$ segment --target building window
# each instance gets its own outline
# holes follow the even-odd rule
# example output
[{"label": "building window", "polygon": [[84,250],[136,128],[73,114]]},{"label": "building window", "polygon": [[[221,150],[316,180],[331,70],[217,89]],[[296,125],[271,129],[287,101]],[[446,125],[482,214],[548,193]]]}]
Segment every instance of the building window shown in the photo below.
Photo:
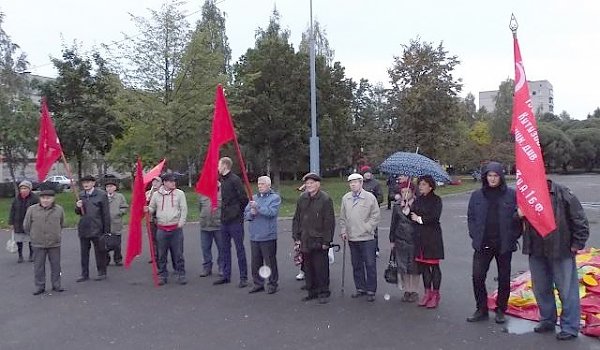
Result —
[{"label": "building window", "polygon": [[536,91],[532,91],[532,95],[535,96],[536,95]]}]

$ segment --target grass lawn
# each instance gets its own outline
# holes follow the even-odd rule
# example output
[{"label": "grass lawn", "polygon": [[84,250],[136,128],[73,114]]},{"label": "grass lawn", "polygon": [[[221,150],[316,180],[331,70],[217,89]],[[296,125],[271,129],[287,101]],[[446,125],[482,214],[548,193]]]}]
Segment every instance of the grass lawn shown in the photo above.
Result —
[{"label": "grass lawn", "polygon": [[[295,189],[302,183],[285,180],[277,190],[280,194],[282,198],[282,205],[280,209],[280,217],[286,217],[293,216],[296,200],[300,193]],[[335,178],[327,178],[322,183],[322,189],[329,193],[334,201],[334,208],[337,214],[340,208],[340,201],[342,196],[349,190],[345,179]],[[72,192],[59,193],[56,197],[56,202],[65,208],[66,223],[67,227],[76,227],[78,218],[74,211],[75,203],[75,198]],[[476,183],[472,181],[470,177],[464,177],[462,185],[448,186],[444,186],[435,191],[439,195],[444,195],[468,191],[480,187],[482,183]],[[197,196],[192,189],[186,187],[182,188],[186,193],[188,204],[188,221],[198,221],[199,215]],[[8,228],[8,217],[12,198],[0,198],[0,228]],[[128,202],[130,204],[131,191],[122,191]],[[385,195],[387,191],[384,180],[379,180]],[[128,222],[128,216],[124,216],[124,221]],[[256,187],[254,183],[253,188],[256,192]]]}]

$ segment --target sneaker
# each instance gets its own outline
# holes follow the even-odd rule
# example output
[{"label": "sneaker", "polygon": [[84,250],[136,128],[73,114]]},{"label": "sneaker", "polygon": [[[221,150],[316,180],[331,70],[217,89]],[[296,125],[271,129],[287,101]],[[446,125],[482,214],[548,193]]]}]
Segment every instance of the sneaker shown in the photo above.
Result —
[{"label": "sneaker", "polygon": [[301,281],[305,279],[305,273],[302,271],[301,271],[295,276],[296,280]]}]

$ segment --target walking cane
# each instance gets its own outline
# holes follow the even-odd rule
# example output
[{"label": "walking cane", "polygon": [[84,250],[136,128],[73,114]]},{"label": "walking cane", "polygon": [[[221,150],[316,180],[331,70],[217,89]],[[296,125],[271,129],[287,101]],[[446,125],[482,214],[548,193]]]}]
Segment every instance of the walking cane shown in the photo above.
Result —
[{"label": "walking cane", "polygon": [[342,273],[341,290],[341,294],[344,295],[344,290],[345,274],[345,270],[346,252],[346,241],[344,238],[343,246],[343,250],[342,269]]}]

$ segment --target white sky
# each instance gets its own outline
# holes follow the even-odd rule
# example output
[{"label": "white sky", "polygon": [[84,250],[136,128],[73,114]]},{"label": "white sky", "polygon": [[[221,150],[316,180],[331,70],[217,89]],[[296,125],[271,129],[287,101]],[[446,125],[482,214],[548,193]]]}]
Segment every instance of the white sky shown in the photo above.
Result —
[{"label": "white sky", "polygon": [[[515,14],[520,25],[518,35],[528,80],[549,80],[554,86],[555,114],[565,110],[575,118],[582,119],[600,105],[600,27],[597,23],[600,16],[600,1],[594,0],[567,1],[563,0],[510,0],[496,1],[458,0],[454,1],[430,0],[411,1],[389,0],[313,0],[313,15],[325,29],[336,58],[346,67],[347,75],[357,80],[362,77],[388,84],[387,70],[392,64],[394,55],[401,55],[401,45],[418,36],[437,45],[441,40],[450,54],[457,55],[461,61],[456,73],[464,82],[463,96],[471,92],[477,97],[479,91],[496,90],[501,81],[514,76],[512,38],[508,25],[511,13]],[[3,0],[0,9],[5,15],[4,29],[28,55],[34,74],[56,76],[48,56],[59,57],[63,41],[69,44],[75,40],[81,42],[84,48],[123,39],[122,32],[135,36],[136,30],[127,14],[148,15],[147,8],[159,8],[163,0]],[[226,26],[234,61],[254,44],[255,32],[258,27],[266,27],[275,5],[280,13],[282,26],[290,30],[292,43],[297,48],[303,31],[309,25],[309,0],[221,0],[217,6],[226,13]],[[189,14],[198,11],[204,0],[188,1],[185,7]],[[199,12],[188,17],[193,24],[200,16]]]}]

